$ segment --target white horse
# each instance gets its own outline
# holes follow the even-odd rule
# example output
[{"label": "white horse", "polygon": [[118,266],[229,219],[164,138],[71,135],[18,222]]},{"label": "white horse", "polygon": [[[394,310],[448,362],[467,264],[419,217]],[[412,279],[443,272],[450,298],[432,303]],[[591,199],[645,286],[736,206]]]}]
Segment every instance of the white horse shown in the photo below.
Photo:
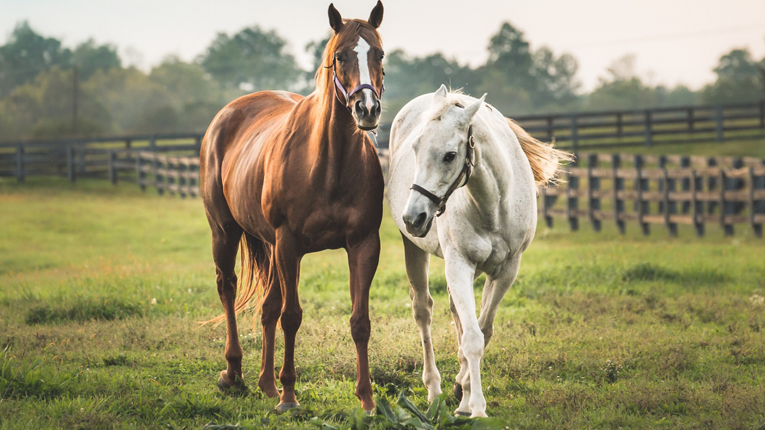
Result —
[{"label": "white horse", "polygon": [[[534,237],[537,222],[536,187],[552,181],[562,160],[570,159],[570,155],[539,142],[484,101],[455,92],[449,93],[443,85],[435,93],[423,95],[409,102],[395,117],[390,134],[390,166],[387,196],[392,214],[402,234],[414,318],[420,330],[424,359],[423,381],[429,390],[428,401],[441,394],[441,379],[435,363],[430,331],[433,301],[429,293],[428,272],[430,254],[444,258],[450,304],[457,332],[460,368],[454,390],[461,402],[455,413],[475,417],[486,417],[486,402],[481,388],[480,365],[484,350],[493,333],[493,323],[499,303],[518,275],[522,254]],[[487,275],[483,291],[480,316],[476,319],[473,280],[483,272]]]}]

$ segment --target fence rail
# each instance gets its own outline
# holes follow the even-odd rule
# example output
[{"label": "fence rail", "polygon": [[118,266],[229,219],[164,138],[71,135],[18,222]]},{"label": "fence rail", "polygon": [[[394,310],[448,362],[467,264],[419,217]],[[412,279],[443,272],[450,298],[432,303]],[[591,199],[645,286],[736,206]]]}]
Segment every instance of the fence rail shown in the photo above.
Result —
[{"label": "fence rail", "polygon": [[758,102],[708,106],[688,106],[640,110],[608,111],[526,116],[514,117],[517,122],[536,138],[547,141],[555,141],[557,147],[574,150],[697,143],[720,142],[735,140],[765,139],[765,99]]}]

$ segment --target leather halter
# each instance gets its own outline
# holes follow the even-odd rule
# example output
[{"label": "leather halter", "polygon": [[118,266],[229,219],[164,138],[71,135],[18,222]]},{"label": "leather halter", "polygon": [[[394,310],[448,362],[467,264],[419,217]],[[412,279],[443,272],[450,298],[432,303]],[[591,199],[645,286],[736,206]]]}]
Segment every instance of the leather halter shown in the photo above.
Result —
[{"label": "leather halter", "polygon": [[[350,110],[349,102],[351,97],[358,92],[364,89],[370,89],[379,100],[382,96],[385,90],[384,80],[379,94],[377,90],[372,84],[361,84],[354,88],[352,91],[348,92],[337,76],[336,71],[336,59],[333,59],[332,69],[333,67],[333,79],[335,86],[335,92],[336,98]],[[344,104],[338,94],[338,90],[342,93],[345,99]]]},{"label": "leather halter", "polygon": [[472,125],[470,125],[468,130],[466,156],[462,169],[457,177],[447,190],[443,197],[439,197],[430,191],[416,184],[412,184],[410,189],[423,195],[437,205],[438,209],[436,213],[437,217],[444,213],[446,209],[446,205],[447,201],[454,191],[463,186],[467,185],[475,165],[475,152],[474,154],[475,143],[472,131]]}]

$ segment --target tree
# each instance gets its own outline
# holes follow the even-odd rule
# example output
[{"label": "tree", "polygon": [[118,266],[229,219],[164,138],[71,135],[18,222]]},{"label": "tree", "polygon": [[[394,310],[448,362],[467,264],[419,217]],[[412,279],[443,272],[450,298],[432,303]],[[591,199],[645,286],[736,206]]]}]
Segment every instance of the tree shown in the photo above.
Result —
[{"label": "tree", "polygon": [[73,52],[72,57],[72,64],[78,67],[78,78],[82,81],[89,79],[97,70],[107,71],[112,68],[120,68],[122,64],[116,48],[112,45],[107,44],[98,46],[93,39],[90,39],[78,45]]},{"label": "tree", "polygon": [[714,83],[706,86],[702,91],[702,100],[706,103],[728,103],[750,101],[754,101],[765,98],[765,57],[759,62],[753,59],[748,49],[735,49],[721,57],[714,71],[718,77]]},{"label": "tree", "polygon": [[537,106],[534,110],[560,110],[564,108],[569,108],[576,102],[578,97],[576,93],[580,85],[576,78],[576,73],[578,69],[578,63],[572,55],[565,53],[556,58],[554,53],[548,47],[543,47],[533,53],[532,57],[533,63],[533,73],[536,83],[534,102]]},{"label": "tree", "polygon": [[578,99],[576,92],[579,86],[575,76],[579,66],[573,56],[565,53],[558,57],[546,46],[534,52],[522,32],[506,21],[491,39],[488,47],[489,57],[486,64],[477,70],[481,82],[477,87],[479,93],[488,93],[492,104],[498,107],[504,114],[514,114],[536,112],[547,110],[561,110],[565,106],[571,107]]},{"label": "tree", "polygon": [[156,117],[173,118],[168,112],[168,106],[176,112],[173,122],[178,130],[191,131],[204,131],[215,115],[230,99],[240,94],[227,94],[215,80],[214,82],[199,64],[186,63],[173,56],[166,58],[160,65],[152,69],[148,77],[150,81],[169,93],[170,98]]},{"label": "tree", "polygon": [[654,89],[646,86],[638,76],[635,70],[636,57],[632,55],[626,55],[615,61],[607,70],[609,77],[600,77],[600,84],[587,97],[587,109],[592,110],[625,109],[636,109],[656,106],[658,102]]},{"label": "tree", "polygon": [[31,81],[40,73],[49,69],[54,66],[68,66],[71,60],[72,52],[61,47],[61,42],[53,38],[46,38],[36,33],[29,25],[27,21],[23,21],[16,26],[8,42],[4,46],[0,46],[0,97],[7,95],[15,88]]},{"label": "tree", "polygon": [[286,52],[286,41],[273,31],[263,31],[257,26],[244,29],[231,37],[223,33],[219,33],[203,55],[198,60],[202,67],[224,86],[231,89],[240,88],[247,91],[255,91],[273,89],[298,88],[298,81],[302,74],[292,55]]},{"label": "tree", "polygon": [[443,84],[453,88],[463,88],[467,93],[473,90],[472,86],[477,80],[474,71],[468,67],[460,65],[456,60],[445,58],[440,52],[423,57],[411,57],[400,50],[396,50],[386,55],[385,71],[386,93],[385,109],[395,113],[414,96],[435,91],[439,86]]}]

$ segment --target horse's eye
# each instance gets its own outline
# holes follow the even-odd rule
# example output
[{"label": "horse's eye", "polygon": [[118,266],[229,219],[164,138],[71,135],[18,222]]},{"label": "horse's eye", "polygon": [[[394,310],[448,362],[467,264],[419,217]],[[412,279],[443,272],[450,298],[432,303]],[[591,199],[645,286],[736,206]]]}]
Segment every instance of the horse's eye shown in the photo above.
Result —
[{"label": "horse's eye", "polygon": [[335,54],[335,58],[337,61],[344,62],[344,60],[341,54],[340,53],[336,53],[338,54]]},{"label": "horse's eye", "polygon": [[442,160],[446,163],[450,163],[454,160],[456,156],[456,152],[447,152]]}]

